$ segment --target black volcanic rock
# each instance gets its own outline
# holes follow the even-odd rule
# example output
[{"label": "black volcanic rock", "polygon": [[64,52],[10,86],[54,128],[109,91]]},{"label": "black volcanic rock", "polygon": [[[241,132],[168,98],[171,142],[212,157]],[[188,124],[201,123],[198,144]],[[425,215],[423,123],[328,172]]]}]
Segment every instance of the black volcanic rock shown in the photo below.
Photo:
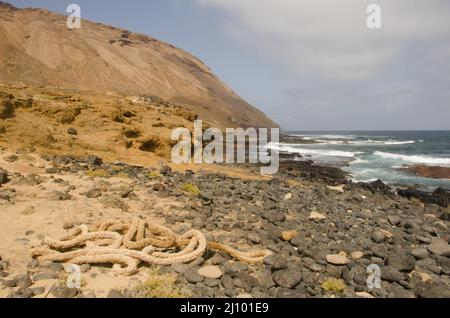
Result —
[{"label": "black volcanic rock", "polygon": [[317,181],[321,180],[329,184],[339,184],[346,183],[347,177],[347,173],[337,167],[316,165],[311,161],[285,161],[280,163],[280,173],[295,176],[301,177],[308,180],[313,181]]},{"label": "black volcanic rock", "polygon": [[418,190],[411,188],[406,189],[400,189],[396,192],[400,195],[409,199],[414,198],[418,199],[424,203],[429,204],[436,204],[442,207],[446,207],[449,205],[450,197],[450,192],[442,188],[437,188],[433,193]]},{"label": "black volcanic rock", "polygon": [[391,188],[382,181],[379,179],[370,183],[358,183],[361,187],[368,190],[373,193],[380,192],[386,194],[390,193],[392,190]]}]

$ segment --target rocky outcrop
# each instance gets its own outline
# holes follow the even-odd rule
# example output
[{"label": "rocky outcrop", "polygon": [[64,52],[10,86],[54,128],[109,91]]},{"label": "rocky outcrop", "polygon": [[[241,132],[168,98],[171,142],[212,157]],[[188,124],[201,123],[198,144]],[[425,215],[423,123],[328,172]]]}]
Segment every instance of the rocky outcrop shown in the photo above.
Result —
[{"label": "rocky outcrop", "polygon": [[410,199],[412,198],[416,198],[427,204],[436,204],[443,207],[448,207],[450,200],[450,193],[448,190],[441,188],[436,189],[434,192],[427,192],[411,188],[406,189],[397,189],[397,193],[402,196]]},{"label": "rocky outcrop", "polygon": [[410,166],[406,166],[399,169],[422,177],[437,179],[450,179],[450,167],[437,166],[417,165],[414,165]]},{"label": "rocky outcrop", "polygon": [[295,177],[300,177],[308,180],[315,181],[321,180],[329,184],[341,184],[346,182],[348,174],[341,169],[336,167],[316,165],[311,161],[304,161],[289,160],[280,162],[280,171],[282,174],[289,175]]}]

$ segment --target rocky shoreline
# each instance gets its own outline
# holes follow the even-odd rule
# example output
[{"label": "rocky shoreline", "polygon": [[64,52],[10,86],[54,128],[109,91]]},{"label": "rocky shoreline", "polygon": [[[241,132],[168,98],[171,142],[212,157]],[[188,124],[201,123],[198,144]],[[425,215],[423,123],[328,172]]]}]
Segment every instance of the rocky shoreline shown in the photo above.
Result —
[{"label": "rocky shoreline", "polygon": [[[174,231],[181,234],[191,228],[199,229],[211,240],[244,249],[262,248],[271,250],[274,254],[265,258],[263,264],[247,264],[234,260],[226,253],[210,251],[192,263],[168,266],[159,268],[161,275],[173,275],[175,284],[187,295],[198,297],[377,297],[450,297],[450,265],[448,192],[440,189],[436,195],[446,199],[431,201],[417,193],[405,193],[393,191],[382,183],[358,184],[348,182],[345,173],[337,168],[317,166],[310,162],[282,161],[279,174],[271,178],[241,178],[208,171],[175,171],[167,166],[146,168],[119,163],[104,163],[99,157],[75,158],[67,156],[43,156],[30,164],[40,169],[41,173],[24,173],[14,169],[23,159],[18,157],[11,163],[5,174],[1,174],[0,203],[3,217],[9,214],[11,218],[33,218],[33,209],[38,213],[45,213],[36,202],[36,198],[49,205],[67,206],[82,202],[85,208],[91,205],[100,207],[101,213],[78,210],[68,223],[62,211],[58,211],[61,215],[59,224],[47,224],[58,229],[59,233],[81,223],[91,223],[103,217],[118,217],[122,215],[149,216],[157,218]],[[150,269],[142,267],[138,276],[103,286],[88,280],[111,274],[109,266],[84,265],[82,274],[88,281],[88,286],[79,289],[69,288],[61,283],[62,265],[48,262],[40,263],[26,254],[33,242],[41,240],[46,233],[40,232],[28,221],[23,233],[12,240],[21,246],[23,254],[15,255],[12,246],[0,245],[0,293],[4,297],[136,297],[129,287],[130,281],[145,283],[145,276]],[[372,263],[380,267],[381,287],[372,289],[367,286],[368,268]],[[187,183],[199,191],[188,193],[182,189]],[[17,212],[16,207],[32,206],[26,215],[25,209]],[[19,261],[27,264],[25,269],[14,267]],[[33,189],[34,195],[25,196],[25,189]],[[161,202],[171,202],[171,206],[157,206]],[[10,226],[5,233],[16,233]],[[48,191],[57,184],[59,190]],[[80,185],[75,180],[84,181]]]}]

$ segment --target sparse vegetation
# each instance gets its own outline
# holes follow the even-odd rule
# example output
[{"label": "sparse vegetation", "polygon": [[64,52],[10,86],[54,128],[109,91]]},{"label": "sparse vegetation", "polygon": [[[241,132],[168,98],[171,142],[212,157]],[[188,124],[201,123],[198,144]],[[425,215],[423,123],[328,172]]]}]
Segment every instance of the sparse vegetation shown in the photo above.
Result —
[{"label": "sparse vegetation", "polygon": [[345,289],[347,287],[345,283],[342,279],[330,278],[328,278],[323,282],[321,286],[322,288],[325,292],[338,293],[342,293]]},{"label": "sparse vegetation", "polygon": [[141,151],[150,152],[155,152],[155,151],[158,147],[160,144],[160,142],[158,138],[156,137],[149,137],[151,138],[146,138],[142,140],[139,148]]},{"label": "sparse vegetation", "polygon": [[147,279],[144,283],[143,283],[132,286],[126,290],[128,294],[135,298],[186,298],[191,296],[189,293],[183,290],[177,285],[176,280],[176,275],[172,274],[161,274],[159,268],[152,268]]},{"label": "sparse vegetation", "polygon": [[131,128],[126,128],[125,130],[124,128],[123,134],[126,138],[130,138],[132,139],[137,138],[141,136],[141,134],[137,129]]},{"label": "sparse vegetation", "polygon": [[147,175],[148,178],[153,179],[161,177],[161,175],[159,171],[150,171]]},{"label": "sparse vegetation", "polygon": [[195,185],[191,183],[185,183],[182,188],[182,190],[186,193],[196,196],[200,195],[200,191],[198,187]]},{"label": "sparse vegetation", "polygon": [[110,175],[106,170],[102,169],[97,169],[95,170],[90,170],[86,172],[86,175],[92,177],[109,177]]},{"label": "sparse vegetation", "polygon": [[130,175],[128,173],[124,172],[120,172],[114,176],[117,178],[119,178],[126,179],[130,177]]}]

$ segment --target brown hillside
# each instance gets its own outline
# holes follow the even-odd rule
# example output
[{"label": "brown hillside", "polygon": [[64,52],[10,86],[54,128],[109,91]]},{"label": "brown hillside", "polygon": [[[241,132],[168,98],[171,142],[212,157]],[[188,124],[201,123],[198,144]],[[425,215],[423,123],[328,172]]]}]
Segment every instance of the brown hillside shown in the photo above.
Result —
[{"label": "brown hillside", "polygon": [[187,108],[212,125],[220,127],[273,127],[277,125],[262,113],[244,101],[214,75],[208,67],[192,55],[178,48],[147,36],[93,22],[83,20],[81,29],[69,30],[66,25],[66,16],[39,9],[18,9],[10,5],[0,2],[0,81],[6,83],[17,82],[40,87],[44,86],[65,89],[85,90],[99,92],[117,92],[125,97],[145,94],[159,97]]}]

